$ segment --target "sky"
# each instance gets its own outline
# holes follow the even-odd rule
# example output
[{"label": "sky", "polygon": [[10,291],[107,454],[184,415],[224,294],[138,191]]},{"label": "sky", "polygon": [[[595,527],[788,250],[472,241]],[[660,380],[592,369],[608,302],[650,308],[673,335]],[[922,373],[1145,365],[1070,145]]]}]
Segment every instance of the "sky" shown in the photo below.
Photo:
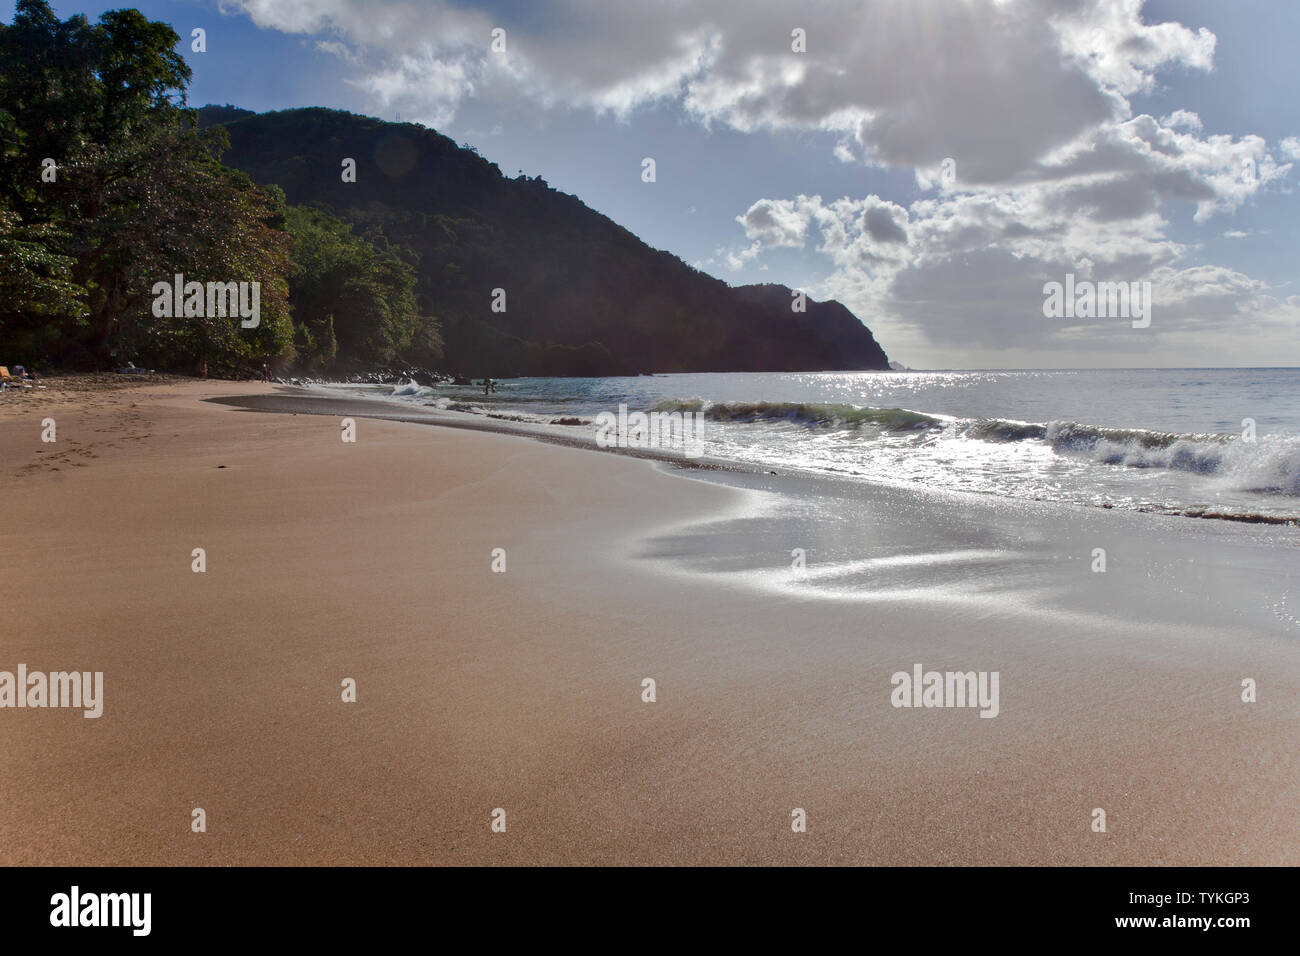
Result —
[{"label": "sky", "polygon": [[[150,0],[133,6],[173,25],[192,73],[190,104],[227,103],[259,111],[317,105],[424,124],[476,149],[508,175],[539,175],[659,247],[734,285],[774,281],[843,302],[870,327],[891,357],[913,368],[1300,366],[1300,69],[1300,4],[1290,0],[548,0]],[[1078,282],[1150,283],[1150,324],[1119,317],[1048,317],[1044,285]],[[56,13],[96,18],[111,5],[57,2]],[[195,28],[205,31],[205,52],[192,50]],[[642,179],[646,158],[654,159],[654,182]]]}]

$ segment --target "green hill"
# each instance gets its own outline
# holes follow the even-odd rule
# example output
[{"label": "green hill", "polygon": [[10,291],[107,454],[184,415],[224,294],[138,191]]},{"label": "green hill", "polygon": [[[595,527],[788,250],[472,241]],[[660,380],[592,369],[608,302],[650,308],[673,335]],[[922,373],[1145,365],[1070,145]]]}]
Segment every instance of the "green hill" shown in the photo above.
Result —
[{"label": "green hill", "polygon": [[[415,268],[418,306],[441,321],[447,367],[470,374],[611,375],[644,372],[888,369],[888,359],[867,328],[838,302],[807,303],[806,313],[792,312],[790,289],[774,285],[732,287],[639,240],[634,234],[538,178],[506,178],[496,165],[432,130],[326,109],[303,109],[257,114],[229,107],[206,107],[200,112],[203,125],[225,125],[232,145],[221,161],[248,174],[256,183],[280,185],[291,204],[325,206],[379,249],[388,249]],[[343,159],[356,161],[356,182],[343,182]],[[495,289],[505,290],[505,312],[491,310]]]}]

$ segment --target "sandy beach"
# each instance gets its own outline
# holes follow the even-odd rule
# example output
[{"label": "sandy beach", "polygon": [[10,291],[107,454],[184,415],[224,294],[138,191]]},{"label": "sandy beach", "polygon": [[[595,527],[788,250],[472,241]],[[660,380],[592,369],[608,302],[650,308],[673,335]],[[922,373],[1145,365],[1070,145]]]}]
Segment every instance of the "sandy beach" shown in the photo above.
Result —
[{"label": "sandy beach", "polygon": [[[273,394],[272,385],[189,381],[104,391],[6,394],[0,405],[0,576],[5,614],[0,669],[103,671],[103,711],[0,709],[0,864],[1300,864],[1300,629],[1265,599],[1294,581],[1294,532],[1022,503],[1014,507],[887,488],[845,493],[842,525],[831,534],[791,512],[789,491],[755,475],[726,484],[632,457],[459,428],[357,417],[356,443],[341,442],[338,416],[247,411],[201,399]],[[913,668],[998,671],[1002,696],[995,720],[966,709],[894,708],[890,675]],[[894,575],[855,596],[786,582],[792,548],[831,551],[829,534],[882,555],[913,541],[914,558],[862,567]],[[1088,573],[1089,546],[1103,540],[1112,556],[1109,576]],[[1257,680],[1258,702],[1241,701],[1243,678]],[[791,832],[793,809],[807,811],[807,833]],[[57,422],[55,443],[40,440],[45,417]],[[206,811],[206,833],[191,830],[193,809]],[[494,808],[506,810],[506,832],[491,830]],[[1093,832],[1094,809],[1106,810],[1107,832]],[[206,571],[192,571],[193,549],[205,549]],[[643,679],[655,680],[657,700],[642,701]],[[355,680],[356,703],[342,701],[344,680]]]}]

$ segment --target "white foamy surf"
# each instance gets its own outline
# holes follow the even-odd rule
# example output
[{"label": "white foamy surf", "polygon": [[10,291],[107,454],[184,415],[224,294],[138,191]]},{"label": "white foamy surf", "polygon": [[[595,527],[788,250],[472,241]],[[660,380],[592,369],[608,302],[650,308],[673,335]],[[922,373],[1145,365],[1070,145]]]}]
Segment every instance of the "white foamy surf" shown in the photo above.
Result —
[{"label": "white foamy surf", "polygon": [[1277,523],[1300,519],[1300,369],[1199,369],[842,373],[736,373],[647,376],[631,378],[505,380],[489,395],[479,386],[428,386],[367,387],[363,394],[447,410],[542,425],[566,433],[594,431],[596,416],[622,405],[649,412],[703,412],[705,455],[778,468],[797,468],[890,483],[901,483],[994,495],[1235,520]]}]

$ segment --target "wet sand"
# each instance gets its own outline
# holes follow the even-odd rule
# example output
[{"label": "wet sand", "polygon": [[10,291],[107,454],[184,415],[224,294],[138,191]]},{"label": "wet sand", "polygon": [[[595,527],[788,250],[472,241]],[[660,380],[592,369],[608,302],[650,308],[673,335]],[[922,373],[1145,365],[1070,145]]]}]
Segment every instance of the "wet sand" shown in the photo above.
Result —
[{"label": "wet sand", "polygon": [[[76,710],[0,709],[0,864],[1294,864],[1300,861],[1300,631],[1260,602],[1286,592],[1290,539],[1234,529],[1190,533],[1191,519],[1132,518],[875,487],[845,496],[837,524],[796,505],[839,493],[791,491],[799,478],[748,475],[728,486],[627,456],[460,428],[358,418],[356,444],[341,442],[339,416],[244,411],[199,399],[274,394],[268,385],[187,382],[81,395],[18,395],[0,404],[0,575],[7,625],[0,639],[0,669],[103,671],[104,716],[89,720]],[[926,669],[1000,672],[1000,713],[988,720],[969,708],[893,708],[891,674]],[[1111,571],[1094,576],[1085,557],[1094,541],[1107,545]],[[812,578],[787,579],[792,548],[805,548]],[[1241,702],[1242,678],[1258,679],[1258,703]],[[39,441],[45,416],[57,419],[57,443]],[[807,811],[807,833],[791,832],[792,809]],[[1107,832],[1092,832],[1094,807],[1107,810]],[[192,809],[206,811],[207,832],[191,832]],[[642,679],[656,680],[657,701],[642,702]],[[505,809],[506,832],[491,831],[493,809]],[[494,548],[505,549],[506,572],[492,571]],[[356,703],[341,700],[346,678],[356,680]],[[190,570],[201,546],[207,571]]]}]

